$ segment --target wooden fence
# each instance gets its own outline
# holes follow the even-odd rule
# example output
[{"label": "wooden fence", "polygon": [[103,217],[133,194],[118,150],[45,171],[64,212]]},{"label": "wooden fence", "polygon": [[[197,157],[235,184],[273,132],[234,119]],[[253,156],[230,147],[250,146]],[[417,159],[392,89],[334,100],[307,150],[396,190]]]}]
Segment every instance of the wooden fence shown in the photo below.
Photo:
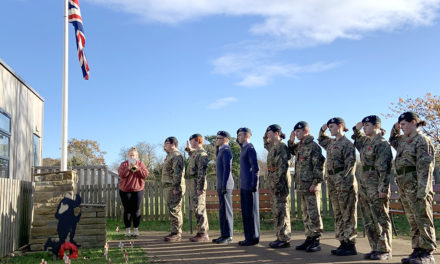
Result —
[{"label": "wooden fence", "polygon": [[24,181],[4,178],[0,178],[0,257],[2,257],[25,245],[29,242],[30,228],[32,216],[32,197],[33,183]]},{"label": "wooden fence", "polygon": [[[121,218],[123,210],[121,201],[119,196],[118,181],[118,175],[110,170],[105,166],[82,166],[70,168],[77,171],[79,179],[79,191],[84,203],[102,203],[106,204],[106,216],[112,218]],[[160,182],[147,180],[145,186],[144,198],[141,206],[143,220],[163,220],[168,219],[168,210],[166,210],[162,184]],[[295,188],[292,179],[291,194],[291,218],[301,218],[302,214],[301,211],[300,200],[296,194]],[[322,203],[321,213],[325,217],[333,214],[325,182],[323,182],[321,187],[322,191],[321,195]],[[183,201],[183,206],[182,211],[187,218],[190,211],[188,193],[187,191]],[[58,167],[35,167],[35,172],[48,172],[58,170]],[[216,179],[211,177],[208,181],[208,190],[216,190]],[[260,176],[260,189],[268,189],[268,183],[264,176]],[[439,171],[437,167],[434,178],[437,183]],[[235,188],[239,190],[239,181],[235,180]]]},{"label": "wooden fence", "polygon": [[[118,181],[119,179],[117,174],[111,171],[105,166],[80,166],[69,168],[77,171],[79,182],[79,191],[84,203],[102,203],[106,204],[106,216],[112,218],[121,218],[123,210],[121,201],[119,196]],[[168,212],[166,208],[163,192],[163,188],[161,182],[147,180],[145,183],[144,199],[142,205],[142,216],[144,220],[161,220],[168,219]],[[294,187],[292,183],[291,192],[291,218],[301,217],[301,210],[300,201],[297,197]],[[331,205],[329,202],[325,183],[322,184],[322,215],[327,216],[332,214]],[[34,167],[34,173],[40,173],[58,171],[60,167]],[[188,193],[187,191],[183,201],[183,206],[182,210],[185,216],[190,212]],[[208,181],[208,190],[216,190],[216,179],[211,177]],[[260,189],[267,189],[268,185],[267,181],[263,175],[260,179]],[[235,189],[239,189],[239,181],[235,179]]]}]

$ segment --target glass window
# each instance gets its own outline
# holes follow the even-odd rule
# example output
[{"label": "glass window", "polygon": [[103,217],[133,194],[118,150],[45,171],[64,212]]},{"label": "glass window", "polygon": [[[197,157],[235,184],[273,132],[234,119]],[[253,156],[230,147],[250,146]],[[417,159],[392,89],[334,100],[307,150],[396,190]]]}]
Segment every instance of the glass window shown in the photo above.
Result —
[{"label": "glass window", "polygon": [[33,153],[32,157],[33,161],[32,162],[32,166],[40,166],[40,152],[41,154],[40,147],[40,137],[37,135],[33,134],[33,147],[32,149]]},{"label": "glass window", "polygon": [[0,177],[3,178],[9,178],[9,160],[4,159],[0,158]]},{"label": "glass window", "polygon": [[4,131],[5,132],[10,133],[10,117],[4,113],[0,107],[0,129]]},{"label": "glass window", "polygon": [[9,176],[9,159],[10,139],[10,122],[10,117],[4,110],[0,108],[0,177],[4,178],[8,178]]},{"label": "glass window", "polygon": [[0,133],[0,157],[3,158],[9,158],[9,136],[5,135],[2,133]]}]

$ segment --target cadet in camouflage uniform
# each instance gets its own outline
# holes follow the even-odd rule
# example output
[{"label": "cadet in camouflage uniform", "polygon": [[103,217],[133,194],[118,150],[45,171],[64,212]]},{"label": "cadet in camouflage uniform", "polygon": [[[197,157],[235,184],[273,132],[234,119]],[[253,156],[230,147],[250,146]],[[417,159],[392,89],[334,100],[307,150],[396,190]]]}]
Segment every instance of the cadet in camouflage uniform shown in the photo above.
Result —
[{"label": "cadet in camouflage uniform", "polygon": [[195,134],[190,137],[190,142],[187,142],[187,148],[185,149],[189,154],[189,163],[186,171],[187,173],[187,181],[186,181],[191,199],[193,209],[197,223],[197,235],[191,238],[190,241],[195,242],[205,242],[209,241],[208,230],[209,229],[208,220],[206,209],[206,194],[207,182],[206,177],[208,161],[208,155],[203,146],[203,137],[199,134]]},{"label": "cadet in camouflage uniform", "polygon": [[[387,260],[392,258],[391,252],[392,232],[391,221],[389,215],[389,206],[391,169],[392,155],[391,148],[387,141],[383,138],[384,131],[381,127],[381,121],[379,117],[375,115],[371,115],[366,117],[353,128],[353,133],[354,144],[360,154],[362,169],[359,178],[359,200],[364,222],[364,226],[369,242],[371,249],[370,253],[365,254],[364,259],[381,260]],[[361,132],[362,127],[365,133]]]},{"label": "cadet in camouflage uniform", "polygon": [[288,171],[290,157],[290,152],[286,145],[281,141],[286,137],[281,131],[281,127],[278,125],[271,125],[266,129],[267,143],[270,144],[270,150],[267,157],[268,180],[269,180],[271,195],[271,204],[274,217],[277,234],[276,233],[277,239],[269,244],[270,247],[275,248],[281,248],[290,247],[291,231],[289,194],[291,183],[291,178]]},{"label": "cadet in camouflage uniform", "polygon": [[[341,117],[336,117],[331,119],[325,124],[321,128],[318,139],[319,143],[327,152],[326,167],[328,177],[327,184],[330,199],[332,204],[335,220],[335,229],[336,237],[341,243],[337,249],[331,251],[332,254],[341,256],[356,255],[357,253],[355,245],[357,234],[357,193],[358,189],[355,174],[355,166],[356,160],[354,144],[346,138],[344,132],[348,131],[345,125],[345,121]],[[335,138],[330,138],[326,132],[327,127]]]},{"label": "cadet in camouflage uniform", "polygon": [[[411,229],[412,243],[413,252],[406,258],[402,259],[402,263],[436,263],[432,254],[436,247],[436,238],[433,219],[432,202],[433,204],[433,173],[435,162],[435,155],[433,145],[429,138],[424,135],[419,131],[418,127],[426,125],[426,121],[421,121],[418,115],[412,112],[406,112],[399,116],[398,121],[393,127],[390,138],[391,145],[397,150],[395,162],[395,168],[397,173],[396,180],[399,190],[401,201]],[[403,131],[404,135],[399,134],[401,128]]]},{"label": "cadet in camouflage uniform", "polygon": [[[320,242],[320,237],[323,230],[323,225],[320,213],[320,187],[323,180],[323,167],[325,159],[322,153],[321,147],[314,141],[314,137],[309,134],[310,127],[307,122],[301,121],[295,125],[288,142],[288,146],[291,152],[295,157],[295,185],[298,196],[301,200],[302,216],[306,236],[306,240],[300,245],[295,248],[298,250],[305,250],[309,252],[321,251]],[[295,135],[300,142],[295,144]]]},{"label": "cadet in camouflage uniform", "polygon": [[181,240],[182,227],[183,221],[181,208],[182,206],[182,200],[185,190],[185,182],[184,178],[185,168],[184,160],[182,155],[178,150],[178,140],[174,137],[168,137],[164,143],[164,150],[166,151],[167,155],[163,165],[162,174],[162,181],[166,203],[168,209],[170,214],[171,226],[171,233],[163,239],[168,242],[177,242]]}]

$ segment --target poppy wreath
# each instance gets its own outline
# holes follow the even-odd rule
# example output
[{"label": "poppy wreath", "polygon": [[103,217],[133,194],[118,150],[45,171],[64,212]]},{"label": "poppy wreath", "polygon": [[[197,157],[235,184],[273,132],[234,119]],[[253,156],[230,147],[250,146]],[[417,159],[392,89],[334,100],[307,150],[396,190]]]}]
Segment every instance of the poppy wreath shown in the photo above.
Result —
[{"label": "poppy wreath", "polygon": [[70,250],[72,254],[68,255],[69,259],[74,259],[78,258],[78,251],[77,246],[72,243],[68,242],[64,242],[60,247],[58,254],[60,259],[63,259],[66,250]]}]

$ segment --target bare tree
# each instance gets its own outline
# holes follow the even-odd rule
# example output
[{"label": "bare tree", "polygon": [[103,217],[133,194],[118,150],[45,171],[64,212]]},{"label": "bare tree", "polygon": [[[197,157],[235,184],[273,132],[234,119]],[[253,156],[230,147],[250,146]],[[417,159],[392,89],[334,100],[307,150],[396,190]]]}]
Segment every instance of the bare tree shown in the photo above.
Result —
[{"label": "bare tree", "polygon": [[430,137],[434,145],[436,152],[437,159],[439,159],[440,145],[440,97],[436,95],[432,95],[431,93],[427,93],[423,98],[419,97],[414,99],[415,98],[405,98],[407,99],[399,98],[398,103],[391,103],[390,109],[392,113],[386,114],[381,114],[388,118],[396,118],[402,113],[408,111],[412,111],[418,114],[422,120],[426,120],[428,126],[421,127],[421,130],[429,137]]},{"label": "bare tree", "polygon": [[[146,142],[140,142],[135,145],[139,155],[139,159],[145,164],[148,170],[153,170],[155,165],[155,164],[158,160],[156,153],[157,145],[150,144]],[[120,160],[121,161],[125,160],[127,157],[128,152],[131,147],[122,147],[119,154]]]}]

